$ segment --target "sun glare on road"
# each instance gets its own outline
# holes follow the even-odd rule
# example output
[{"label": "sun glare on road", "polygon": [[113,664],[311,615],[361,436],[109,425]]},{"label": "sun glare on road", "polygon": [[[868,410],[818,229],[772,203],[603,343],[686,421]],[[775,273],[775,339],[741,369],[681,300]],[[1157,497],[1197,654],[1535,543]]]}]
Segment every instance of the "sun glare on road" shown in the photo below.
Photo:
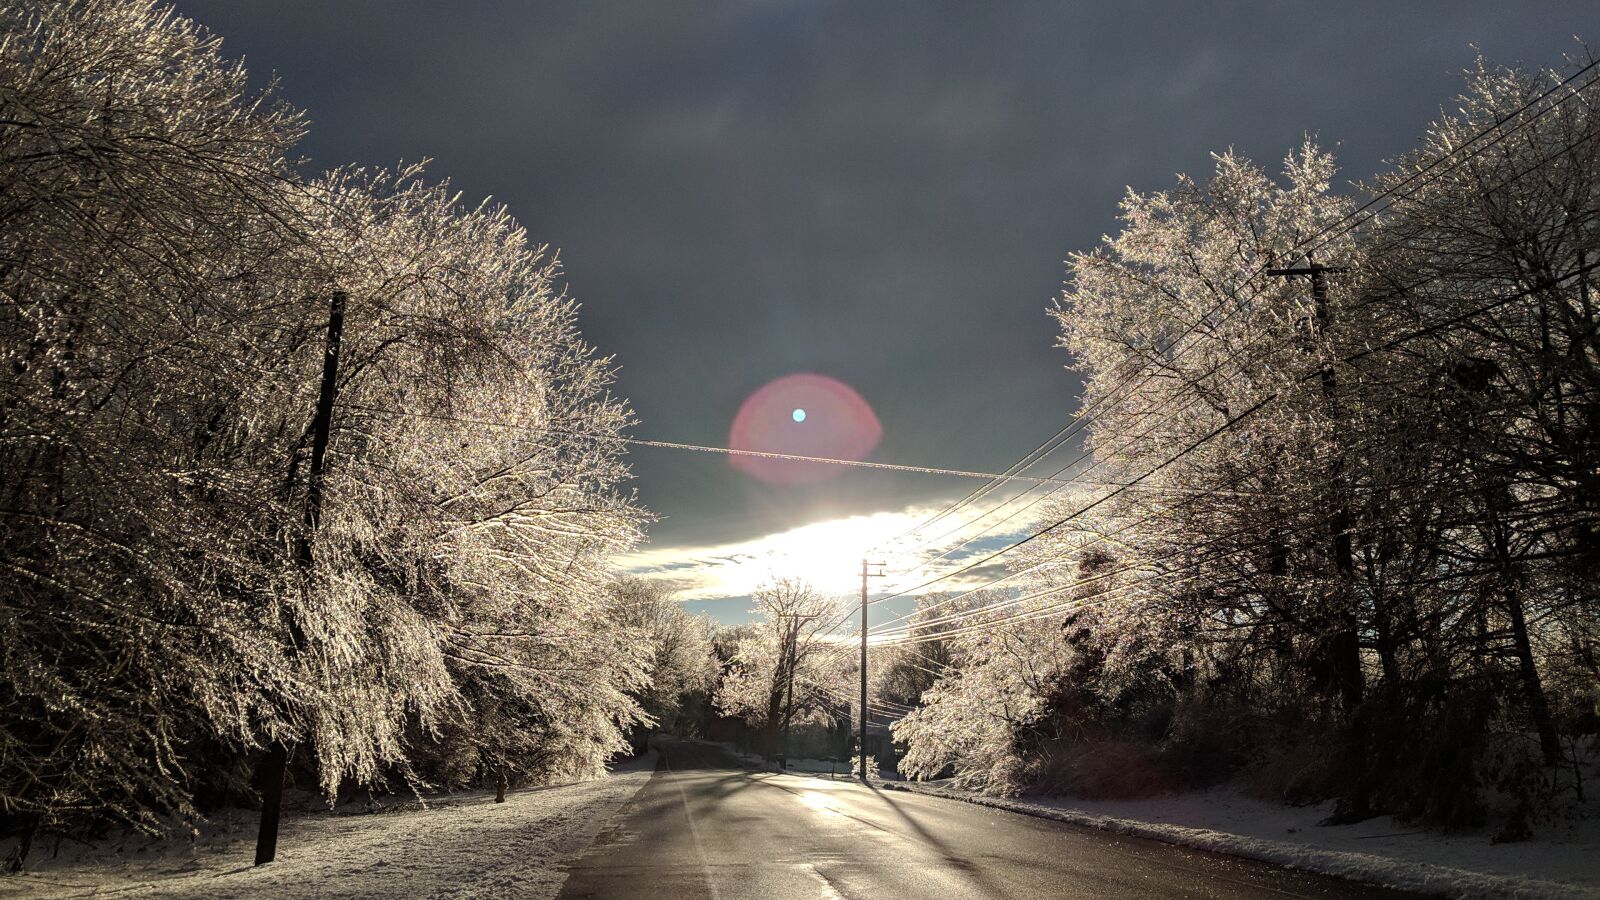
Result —
[{"label": "sun glare on road", "polygon": [[824,812],[837,813],[832,804],[831,799],[826,793],[812,790],[805,790],[798,794],[800,802],[813,809]]}]

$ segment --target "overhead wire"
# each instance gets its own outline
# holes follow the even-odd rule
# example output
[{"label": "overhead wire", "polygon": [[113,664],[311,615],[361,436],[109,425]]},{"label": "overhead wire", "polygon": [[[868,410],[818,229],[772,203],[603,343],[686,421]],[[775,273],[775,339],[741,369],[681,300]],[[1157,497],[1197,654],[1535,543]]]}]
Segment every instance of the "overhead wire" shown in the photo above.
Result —
[{"label": "overhead wire", "polygon": [[[1451,170],[1501,142],[1515,132],[1533,123],[1567,100],[1580,95],[1582,91],[1600,82],[1600,78],[1592,79],[1576,88],[1570,93],[1509,130],[1499,131],[1502,125],[1574,81],[1599,65],[1599,59],[1582,67],[1558,83],[1478,132],[1474,137],[1439,156],[1336,221],[1314,233],[1310,238],[1299,241],[1287,254],[1309,256],[1326,244],[1327,240],[1362,223],[1355,220],[1387,199],[1386,204],[1366,216],[1366,222],[1393,205],[1403,188],[1421,179],[1437,167],[1491,134],[1496,134],[1493,140],[1451,163]],[[1224,297],[1196,319],[1167,345],[1170,349],[1194,332],[1195,328],[1222,307],[1230,298]],[[1258,295],[1261,290],[1256,290],[1239,302],[1218,322],[1208,329],[1213,332]],[[905,591],[883,596],[872,602],[878,602],[921,589],[944,578],[958,574],[970,567],[964,568]],[[1270,267],[1270,263],[1259,267],[1244,277],[1243,284],[1248,285],[1250,281]],[[1122,380],[1101,398],[1115,395],[1132,377]],[[1537,164],[1505,181],[1506,184],[1538,168]],[[1188,347],[1179,349],[1173,355],[1174,359],[1196,346],[1192,344]],[[1141,385],[1154,375],[1141,369]],[[1369,348],[1358,355],[1365,356],[1377,352],[1377,348]],[[1585,137],[1569,145],[1568,151],[1589,138]],[[1389,346],[1395,345],[1400,341],[1390,341]],[[1033,463],[1016,470],[1023,471]],[[1081,416],[1077,421],[1086,422]],[[1415,194],[1406,194],[1405,199]],[[837,624],[827,630],[833,630]]]},{"label": "overhead wire", "polygon": [[[1414,331],[1386,342],[1386,346],[1393,346],[1457,324],[1463,316],[1479,315],[1529,295],[1545,286],[1542,282],[1493,301],[1468,312]],[[1058,588],[1052,589],[973,611],[974,616],[980,616],[990,609],[1016,605],[1023,601],[1082,586],[1104,576],[1096,576],[1089,579]],[[1600,267],[1600,260],[1577,267],[1563,275],[1550,280],[1551,283],[1558,284],[1593,271]],[[1376,352],[1377,348],[1366,348],[1337,362],[1343,363],[1364,357]],[[937,619],[929,622],[917,622],[914,627],[923,627],[953,620],[947,618],[942,620]],[[941,632],[940,636],[948,636],[949,632]],[[1277,536],[1270,536],[1262,540],[1270,540]],[[870,628],[868,632],[870,643],[872,632]],[[1319,526],[1326,523],[1312,523]],[[1274,392],[1268,399],[1276,396]],[[1192,546],[1184,550],[1193,550]],[[1223,537],[1238,536],[1234,534]]]},{"label": "overhead wire", "polygon": [[[1055,478],[1042,478],[1020,474],[1055,450],[1059,442],[1042,453],[1038,448],[1002,473],[989,473],[933,467],[880,463],[758,451],[632,438],[611,434],[584,434],[602,440],[613,440],[628,444],[734,455],[743,455],[794,461],[849,465],[870,468],[931,474],[987,478],[991,483],[968,496],[981,497],[1007,481],[1027,481],[1039,485],[1053,483],[1063,485],[1073,483],[1073,479],[1062,481]],[[1368,220],[1397,202],[1394,197],[1399,189],[1421,178],[1453,156],[1494,131],[1511,119],[1595,67],[1600,61],[1590,63],[1561,82],[1505,116],[1473,138],[1423,166],[1401,181],[1346,215],[1333,225],[1340,226],[1372,208],[1388,196],[1389,200],[1385,206],[1368,216]],[[373,407],[362,407],[357,404],[346,404],[371,411],[489,426],[520,428],[525,430],[545,432],[550,430],[511,423],[461,417],[447,416],[411,411],[404,412]],[[988,562],[1004,552],[1008,552],[1071,519],[1070,517],[984,558],[977,563],[967,566],[911,589],[878,599],[889,599],[893,596],[900,596]],[[1444,323],[1439,323],[1407,336],[1403,336],[1373,347],[1366,348],[1351,359],[1363,357],[1384,349],[1390,349],[1422,333],[1436,330],[1439,324],[1453,324],[1481,313],[1481,310],[1462,314]],[[1354,224],[1334,231],[1333,226],[1327,226],[1311,236],[1309,243],[1299,242],[1288,252],[1295,253],[1297,248],[1304,251],[1300,255],[1312,253],[1334,235],[1349,228]],[[1533,122],[1556,107],[1552,105],[1509,131],[1502,132],[1492,141],[1452,164],[1459,165],[1505,139],[1511,133]],[[1233,297],[1225,297],[1208,311],[1197,317],[1179,336],[1168,343],[1169,348],[1175,347]],[[1132,482],[1118,485],[1111,493],[1074,514],[1073,518],[1134,486],[1154,472],[1148,472]],[[1209,326],[1208,330],[1213,331],[1261,292],[1257,290],[1237,304],[1222,320]],[[1069,431],[1074,425],[1091,421],[1080,414],[1079,418],[1062,429],[1039,447],[1044,448]],[[1274,393],[1237,418],[1224,425],[1224,430],[1247,415],[1252,414],[1276,396]],[[1113,391],[1101,395],[1100,400],[1113,396],[1120,387],[1130,381],[1131,376],[1113,387]],[[1516,300],[1516,295],[1498,299],[1490,308],[1497,307]],[[1558,100],[1558,104],[1595,83],[1596,79],[1578,88],[1571,94]],[[1245,276],[1243,281],[1246,285],[1264,270],[1265,266]],[[1140,382],[1148,381],[1153,374],[1141,369],[1144,374]],[[1194,346],[1174,351],[1174,359]],[[1563,281],[1576,273],[1570,273],[1556,280]],[[1156,468],[1162,468],[1174,460],[1169,460]],[[1583,271],[1593,270],[1594,266],[1586,266]],[[1208,440],[1219,432],[1215,432],[1203,440]],[[936,515],[931,521],[939,519]],[[1576,146],[1581,140],[1571,146]]]}]

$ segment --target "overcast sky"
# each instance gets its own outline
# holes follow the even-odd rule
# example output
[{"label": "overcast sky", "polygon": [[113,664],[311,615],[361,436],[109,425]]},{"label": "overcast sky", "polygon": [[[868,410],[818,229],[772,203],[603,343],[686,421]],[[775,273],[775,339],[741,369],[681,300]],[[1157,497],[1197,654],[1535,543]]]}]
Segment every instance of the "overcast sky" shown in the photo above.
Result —
[{"label": "overcast sky", "polygon": [[[1121,192],[1165,188],[1179,170],[1204,175],[1211,151],[1232,147],[1264,163],[1277,161],[1309,132],[1337,148],[1349,179],[1364,178],[1414,143],[1430,119],[1451,100],[1477,47],[1494,62],[1557,66],[1598,11],[1594,2],[1014,3],[779,2],[418,2],[321,0],[179,0],[179,10],[217,31],[258,77],[278,73],[283,97],[308,111],[314,124],[302,151],[319,166],[433,158],[432,176],[507,203],[536,240],[559,248],[587,338],[621,365],[619,391],[635,404],[639,437],[723,445],[741,401],[772,380],[798,372],[820,373],[852,385],[875,411],[883,435],[871,459],[997,472],[1058,430],[1076,406],[1078,390],[1045,312],[1062,279],[1064,257],[1113,230]],[[826,518],[908,509],[959,497],[973,482],[855,470],[818,483],[773,486],[712,456],[640,448],[631,455],[641,501],[658,515],[650,553],[740,544]]]}]

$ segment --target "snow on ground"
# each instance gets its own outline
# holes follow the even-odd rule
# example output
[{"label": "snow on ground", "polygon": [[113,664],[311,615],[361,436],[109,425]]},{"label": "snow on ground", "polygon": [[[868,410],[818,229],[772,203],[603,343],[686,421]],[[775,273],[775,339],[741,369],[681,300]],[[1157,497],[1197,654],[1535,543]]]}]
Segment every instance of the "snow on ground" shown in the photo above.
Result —
[{"label": "snow on ground", "polygon": [[[842,759],[791,758],[787,762],[786,771],[810,774],[839,775],[849,775],[852,770],[850,761]],[[765,760],[762,756],[753,752],[741,749],[731,742],[712,742],[723,748],[748,768],[773,771],[781,771],[776,764]]]},{"label": "snow on ground", "polygon": [[196,842],[151,842],[137,838],[88,846],[67,845],[52,859],[53,839],[45,836],[36,845],[23,875],[0,877],[0,897],[71,898],[111,894],[173,898],[303,897],[553,898],[566,879],[565,865],[582,853],[606,820],[644,785],[655,768],[656,753],[625,763],[597,781],[510,791],[504,804],[495,804],[492,793],[465,792],[428,798],[427,809],[412,801],[369,813],[347,807],[286,817],[280,836],[277,862],[253,868],[255,813],[240,810],[214,820]]},{"label": "snow on ground", "polygon": [[1324,827],[1316,824],[1331,812],[1327,806],[1292,807],[1246,797],[1230,787],[1137,800],[1097,801],[1043,797],[1009,800],[985,797],[939,785],[910,782],[883,782],[881,787],[928,793],[1201,849],[1443,896],[1467,898],[1494,897],[1600,897],[1600,816],[1546,827],[1532,841],[1493,845],[1487,833],[1448,835],[1424,831],[1383,816],[1349,826]]}]

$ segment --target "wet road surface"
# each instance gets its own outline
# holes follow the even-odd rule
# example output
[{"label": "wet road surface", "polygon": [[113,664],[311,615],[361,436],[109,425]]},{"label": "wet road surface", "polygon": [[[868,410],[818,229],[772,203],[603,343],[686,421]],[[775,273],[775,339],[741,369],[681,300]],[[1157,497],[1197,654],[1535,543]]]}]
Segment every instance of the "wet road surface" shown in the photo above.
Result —
[{"label": "wet road surface", "polygon": [[649,783],[610,820],[572,869],[560,897],[668,900],[758,898],[934,898],[1269,898],[1394,898],[1408,895],[1272,866],[924,795],[871,789],[853,781],[742,770],[719,747],[691,742],[662,743],[660,767]]}]

